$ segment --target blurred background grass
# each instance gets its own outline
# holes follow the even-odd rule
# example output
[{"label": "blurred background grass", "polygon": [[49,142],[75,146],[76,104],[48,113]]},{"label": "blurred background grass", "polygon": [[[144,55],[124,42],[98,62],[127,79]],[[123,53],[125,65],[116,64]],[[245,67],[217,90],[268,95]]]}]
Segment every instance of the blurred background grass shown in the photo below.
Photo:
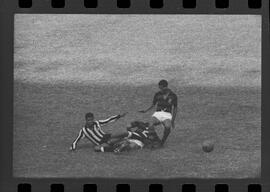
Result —
[{"label": "blurred background grass", "polygon": [[14,57],[15,63],[14,77],[19,80],[42,83],[47,82],[52,83],[65,81],[69,82],[110,84],[121,83],[136,85],[152,84],[163,78],[174,81],[177,86],[190,85],[223,86],[260,86],[261,56],[261,16],[247,15],[123,15],[40,15],[16,14],[15,19],[15,53]]}]

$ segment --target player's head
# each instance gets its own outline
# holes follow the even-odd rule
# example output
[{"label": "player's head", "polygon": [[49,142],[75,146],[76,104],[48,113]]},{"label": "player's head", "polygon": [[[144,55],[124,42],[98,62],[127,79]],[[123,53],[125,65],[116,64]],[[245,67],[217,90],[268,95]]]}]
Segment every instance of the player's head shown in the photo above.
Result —
[{"label": "player's head", "polygon": [[94,122],[94,114],[90,112],[89,112],[85,114],[85,119],[87,124],[90,124]]},{"label": "player's head", "polygon": [[160,80],[158,84],[160,90],[164,90],[165,89],[168,87],[168,81],[163,79],[164,80]]}]

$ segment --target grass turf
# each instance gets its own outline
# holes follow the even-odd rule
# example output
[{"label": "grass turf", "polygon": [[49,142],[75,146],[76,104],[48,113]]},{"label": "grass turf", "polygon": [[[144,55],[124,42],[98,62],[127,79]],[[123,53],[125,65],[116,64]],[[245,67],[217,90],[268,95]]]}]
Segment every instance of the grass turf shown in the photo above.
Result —
[{"label": "grass turf", "polygon": [[[179,97],[179,111],[176,122],[176,127],[171,133],[164,148],[156,150],[144,150],[118,155],[107,153],[94,153],[91,142],[84,140],[79,143],[78,151],[73,152],[68,150],[71,143],[84,123],[84,114],[90,111],[94,112],[97,120],[126,111],[130,112],[128,116],[103,128],[105,131],[115,133],[125,131],[125,127],[133,120],[148,120],[151,114],[140,114],[135,111],[144,108],[151,103],[151,98],[156,90],[156,85],[142,86],[81,86],[77,84],[66,85],[62,84],[52,85],[48,84],[22,83],[15,80],[14,89],[14,139],[13,162],[14,176],[19,177],[105,177],[128,178],[160,178],[183,177],[210,178],[243,178],[260,176],[261,148],[260,89],[235,87],[214,88],[192,87],[178,87],[176,92]],[[201,148],[201,144],[208,139],[213,140],[215,144],[214,152],[204,153]],[[162,128],[158,128],[158,132],[162,136]]]}]

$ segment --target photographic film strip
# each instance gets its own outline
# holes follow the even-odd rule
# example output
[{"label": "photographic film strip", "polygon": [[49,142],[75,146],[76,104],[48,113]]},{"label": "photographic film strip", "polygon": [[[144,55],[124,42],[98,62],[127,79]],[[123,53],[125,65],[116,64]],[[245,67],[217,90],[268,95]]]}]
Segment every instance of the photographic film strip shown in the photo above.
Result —
[{"label": "photographic film strip", "polygon": [[0,56],[1,76],[0,181],[0,192],[69,192],[74,191],[91,192],[270,192],[269,117],[269,51],[270,7],[269,0],[0,0]]}]

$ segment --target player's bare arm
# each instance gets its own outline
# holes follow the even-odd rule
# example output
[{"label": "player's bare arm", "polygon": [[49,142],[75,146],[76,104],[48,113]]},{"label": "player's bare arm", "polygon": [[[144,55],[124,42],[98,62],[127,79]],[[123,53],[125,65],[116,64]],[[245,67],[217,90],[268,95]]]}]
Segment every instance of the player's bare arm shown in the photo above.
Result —
[{"label": "player's bare arm", "polygon": [[104,120],[99,120],[98,122],[102,125],[112,122],[113,122],[123,117],[125,117],[128,112],[125,112],[125,113],[113,116],[110,117]]},{"label": "player's bare arm", "polygon": [[141,110],[137,112],[144,113],[145,113],[153,109],[155,106],[153,103],[150,107],[145,110]]},{"label": "player's bare arm", "polygon": [[172,128],[175,128],[175,120],[178,110],[179,109],[175,106],[173,106],[172,113],[172,120],[171,125],[172,123]]}]

